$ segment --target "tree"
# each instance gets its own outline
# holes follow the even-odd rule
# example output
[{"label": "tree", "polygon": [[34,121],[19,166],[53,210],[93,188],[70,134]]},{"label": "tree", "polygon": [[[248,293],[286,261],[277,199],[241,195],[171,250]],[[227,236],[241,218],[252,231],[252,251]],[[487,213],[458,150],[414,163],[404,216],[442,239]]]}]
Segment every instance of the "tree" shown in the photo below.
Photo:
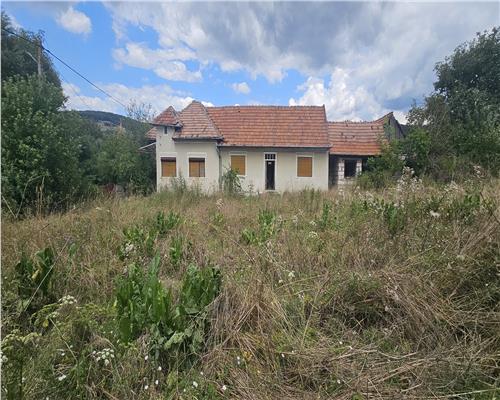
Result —
[{"label": "tree", "polygon": [[[409,113],[410,133],[399,148],[410,155],[409,161],[416,162],[415,167],[440,179],[451,179],[471,171],[473,165],[480,165],[496,175],[500,170],[500,95],[500,30],[494,27],[490,32],[478,33],[475,39],[458,47],[445,61],[436,64],[437,79],[434,85],[435,91],[425,98],[423,106],[413,106]],[[410,157],[415,152],[420,154],[418,162]]]},{"label": "tree", "polygon": [[60,88],[44,79],[33,76],[25,78],[17,76],[6,80],[2,84],[2,141],[1,145],[2,155],[2,202],[16,215],[22,213],[25,209],[37,207],[45,210],[59,208],[73,201],[86,190],[79,166],[79,150],[71,131],[62,129],[61,118],[59,111],[65,102],[65,98]]},{"label": "tree", "polygon": [[[3,10],[1,16],[1,46],[2,54],[1,58],[2,80],[4,80],[19,75],[25,77],[38,73],[38,56],[39,48],[35,43],[43,44],[43,31],[37,34],[21,29],[17,29],[13,26],[9,17]],[[41,70],[43,75],[47,81],[59,87],[62,85],[50,58],[42,51],[40,55],[41,59]],[[9,32],[9,31],[19,35],[17,36]]]},{"label": "tree", "polygon": [[141,192],[145,193],[151,191],[153,182],[151,178],[154,165],[149,158],[148,154],[140,153],[137,144],[132,137],[119,131],[105,136],[99,150],[96,154],[95,163],[97,179],[98,183],[103,184],[112,183],[122,185],[128,192]]}]

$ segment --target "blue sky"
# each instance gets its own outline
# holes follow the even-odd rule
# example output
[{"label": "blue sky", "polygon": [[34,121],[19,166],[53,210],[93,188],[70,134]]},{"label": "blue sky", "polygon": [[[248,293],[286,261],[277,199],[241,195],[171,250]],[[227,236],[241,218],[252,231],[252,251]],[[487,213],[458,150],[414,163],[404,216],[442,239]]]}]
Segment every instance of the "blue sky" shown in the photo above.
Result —
[{"label": "blue sky", "polygon": [[[193,99],[214,105],[231,105],[236,104],[325,105],[330,120],[371,120],[391,110],[402,120],[414,100],[418,102],[432,90],[435,63],[451,53],[456,46],[474,37],[475,33],[500,25],[500,6],[498,2],[477,3],[455,2],[428,3],[334,2],[300,3],[296,2],[232,3],[212,2],[181,3],[135,2],[3,2],[2,7],[13,19],[14,23],[26,29],[45,32],[45,46],[126,105],[132,101],[150,103],[157,112],[172,104],[179,111]],[[103,110],[124,113],[123,108],[99,92],[59,63],[54,61],[63,82],[68,108]]]}]

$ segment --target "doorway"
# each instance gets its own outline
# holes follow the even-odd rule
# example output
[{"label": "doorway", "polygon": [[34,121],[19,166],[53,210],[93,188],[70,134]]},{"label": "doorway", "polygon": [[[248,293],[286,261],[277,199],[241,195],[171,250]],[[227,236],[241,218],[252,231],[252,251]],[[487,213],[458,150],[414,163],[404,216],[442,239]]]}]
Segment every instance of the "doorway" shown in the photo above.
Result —
[{"label": "doorway", "polygon": [[265,189],[268,190],[275,190],[275,182],[276,162],[276,154],[274,153],[265,153]]}]

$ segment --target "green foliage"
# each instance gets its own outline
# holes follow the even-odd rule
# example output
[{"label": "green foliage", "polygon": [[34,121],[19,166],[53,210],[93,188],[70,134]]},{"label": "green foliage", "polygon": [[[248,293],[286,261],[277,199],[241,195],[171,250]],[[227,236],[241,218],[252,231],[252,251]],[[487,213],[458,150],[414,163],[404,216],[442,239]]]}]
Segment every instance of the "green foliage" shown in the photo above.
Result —
[{"label": "green foliage", "polygon": [[169,249],[169,257],[171,265],[175,268],[179,267],[183,257],[183,253],[184,241],[182,237],[183,236],[176,236],[171,239],[171,241]]},{"label": "green foliage", "polygon": [[117,310],[117,319],[121,339],[126,342],[136,339],[142,334],[149,332],[152,337],[151,349],[156,357],[167,356],[172,350],[187,352],[187,356],[199,352],[204,344],[207,322],[207,306],[212,303],[219,293],[221,281],[220,272],[216,269],[209,267],[201,269],[193,265],[189,266],[183,280],[176,305],[173,301],[171,293],[163,287],[158,278],[160,259],[158,254],[151,262],[146,276],[137,265],[130,266],[127,277],[118,282],[116,306]]},{"label": "green foliage", "polygon": [[151,261],[147,274],[144,274],[141,268],[136,264],[132,264],[128,269],[128,276],[120,281],[117,286],[116,302],[117,316],[117,321],[120,334],[122,340],[128,342],[139,337],[140,334],[144,333],[145,329],[153,326],[165,335],[170,335],[172,332],[172,323],[173,317],[172,300],[170,291],[164,289],[161,283],[158,279],[158,274],[160,263],[160,259],[158,255]]},{"label": "green foliage", "polygon": [[322,212],[320,217],[316,222],[318,227],[323,230],[327,229],[331,224],[332,223],[331,218],[331,213],[333,206],[331,202],[332,201],[326,201],[323,203]]},{"label": "green foliage", "polygon": [[[434,85],[436,91],[425,99],[425,104],[421,107],[414,106],[409,115],[408,120],[417,130],[425,130],[427,135],[423,152],[427,152],[427,163],[424,158],[420,160],[434,177],[441,179],[451,179],[456,174],[471,173],[464,165],[479,164],[495,175],[500,169],[499,155],[500,151],[500,92],[499,88],[500,74],[500,30],[494,27],[490,32],[478,33],[475,39],[458,47],[451,56],[436,65],[437,80]],[[417,172],[419,167],[417,162],[414,167]],[[419,148],[414,144],[413,148]]]},{"label": "green foliage", "polygon": [[242,241],[247,244],[264,244],[273,236],[277,233],[280,227],[280,224],[276,217],[276,214],[270,210],[264,209],[259,212],[258,219],[259,227],[258,231],[246,228],[242,230],[241,237]]},{"label": "green foliage", "polygon": [[107,135],[104,139],[95,158],[95,166],[98,183],[103,184],[112,183],[122,185],[128,192],[137,192],[146,193],[152,191],[152,181],[150,177],[153,173],[154,163],[152,163],[149,155],[138,151],[138,145],[131,137],[119,132]]},{"label": "green foliage", "polygon": [[79,150],[73,133],[62,130],[61,118],[58,111],[65,101],[62,90],[49,82],[35,77],[26,78],[10,78],[2,82],[2,200],[15,217],[28,208],[42,210],[57,208],[74,201],[86,191],[86,186],[79,167]]},{"label": "green foliage", "polygon": [[[10,17],[2,10],[1,15],[1,46],[2,54],[1,59],[2,81],[16,76],[27,77],[38,74],[38,66],[36,61],[38,54],[38,46],[30,42],[36,42],[43,43],[43,31],[36,34],[20,28],[13,27]],[[42,51],[41,58],[41,66],[43,77],[50,83],[57,87],[61,87],[60,79],[49,57]],[[21,36],[20,38],[7,32],[3,29],[13,32]]]},{"label": "green foliage", "polygon": [[38,344],[40,334],[32,332],[22,336],[19,330],[14,330],[3,338],[1,343],[2,361],[2,395],[9,400],[14,400],[23,399],[23,370],[25,365]]},{"label": "green foliage", "polygon": [[240,194],[242,190],[240,178],[236,170],[232,170],[234,169],[228,168],[221,178],[222,182],[222,187],[224,192],[230,195]]},{"label": "green foliage", "polygon": [[157,236],[157,232],[154,230],[147,230],[138,226],[134,226],[123,229],[123,233],[125,237],[125,241],[121,245],[118,251],[119,256],[121,260],[133,257],[149,257],[153,256],[154,250],[154,246]]},{"label": "green foliage", "polygon": [[182,219],[179,213],[173,211],[169,211],[169,212],[165,217],[165,212],[161,211],[156,214],[156,229],[160,235],[164,235],[171,231],[182,223]]},{"label": "green foliage", "polygon": [[52,277],[54,265],[54,251],[49,247],[36,253],[32,260],[25,255],[23,255],[20,261],[15,265],[17,287],[19,296],[18,307],[18,312],[22,312],[26,310],[30,313],[53,300],[53,296],[51,292],[52,282]]}]

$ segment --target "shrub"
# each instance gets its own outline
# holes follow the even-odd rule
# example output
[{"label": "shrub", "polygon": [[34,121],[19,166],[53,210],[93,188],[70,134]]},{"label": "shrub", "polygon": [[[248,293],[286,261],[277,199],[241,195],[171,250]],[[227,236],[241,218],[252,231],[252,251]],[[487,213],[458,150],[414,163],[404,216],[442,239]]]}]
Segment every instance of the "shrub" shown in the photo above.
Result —
[{"label": "shrub", "polygon": [[241,183],[238,173],[232,169],[227,169],[225,173],[221,177],[222,184],[222,188],[225,193],[232,195],[240,194],[242,190]]}]

